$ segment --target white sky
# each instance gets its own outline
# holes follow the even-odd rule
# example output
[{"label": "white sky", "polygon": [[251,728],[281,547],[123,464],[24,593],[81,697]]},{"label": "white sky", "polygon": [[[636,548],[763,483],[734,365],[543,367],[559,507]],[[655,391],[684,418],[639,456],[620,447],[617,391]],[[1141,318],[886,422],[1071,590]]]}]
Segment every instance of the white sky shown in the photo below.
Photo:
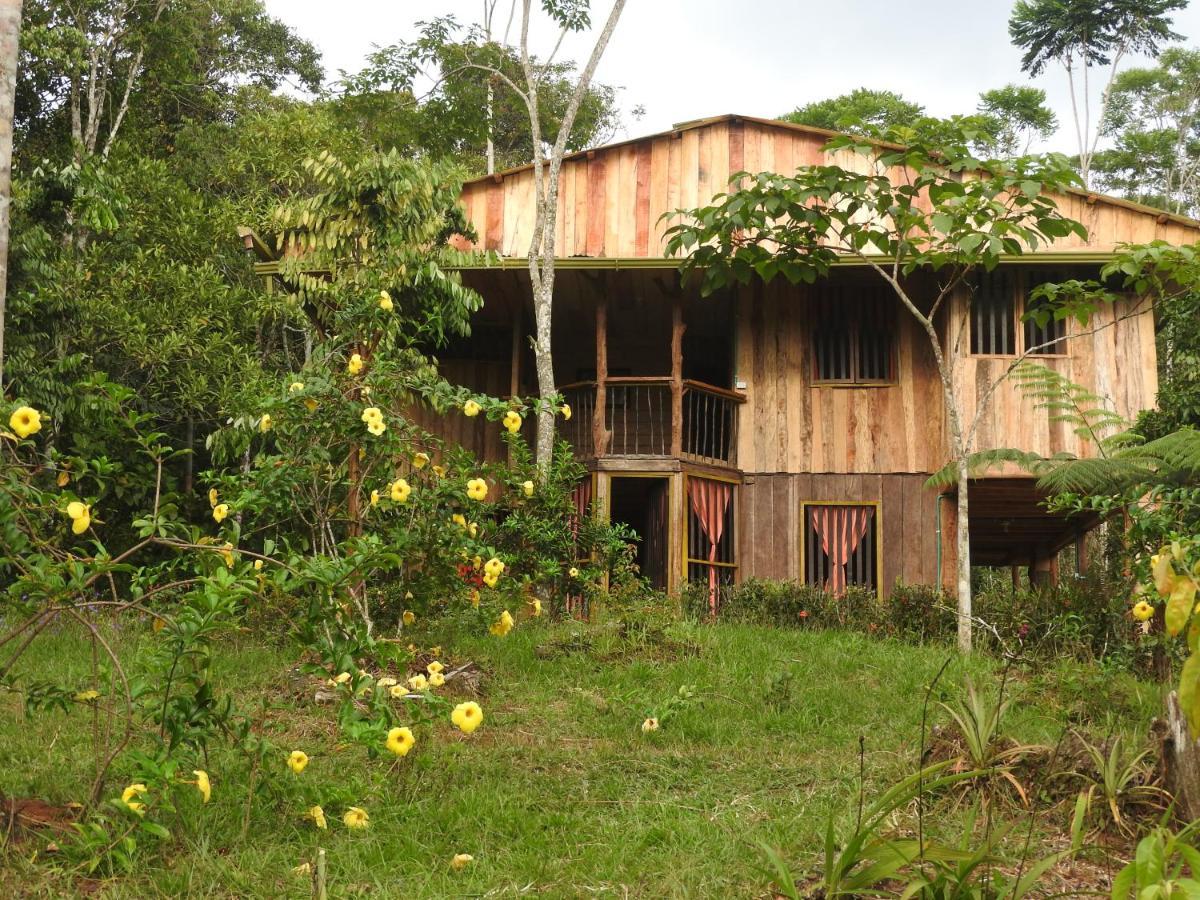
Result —
[{"label": "white sky", "polygon": [[[1006,26],[1012,0],[629,0],[596,76],[601,81],[622,87],[621,107],[645,106],[646,116],[640,123],[627,120],[626,136],[655,132],[685,120],[726,113],[773,117],[808,102],[840,94],[861,86],[897,91],[937,116],[974,111],[979,92],[1011,82],[1042,86],[1063,127],[1045,149],[1075,151],[1065,74],[1052,68],[1031,83],[1019,69],[1020,54],[1009,42]],[[328,74],[357,70],[372,47],[415,36],[415,22],[451,12],[464,24],[481,17],[483,0],[279,0],[266,0],[267,9],[321,49]],[[1193,46],[1200,45],[1200,0],[1175,16],[1175,29]],[[591,33],[568,40],[559,56],[581,61],[591,49]],[[545,55],[557,35],[545,21],[531,43]],[[593,0],[593,22],[607,16],[610,0]]]}]

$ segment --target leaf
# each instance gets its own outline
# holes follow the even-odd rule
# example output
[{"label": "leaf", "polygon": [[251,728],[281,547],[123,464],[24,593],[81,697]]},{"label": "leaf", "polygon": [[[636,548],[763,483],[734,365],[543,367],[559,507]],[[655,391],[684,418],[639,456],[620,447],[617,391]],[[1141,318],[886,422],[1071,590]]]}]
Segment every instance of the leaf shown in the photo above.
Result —
[{"label": "leaf", "polygon": [[1200,734],[1200,718],[1197,714],[1197,688],[1200,683],[1200,654],[1193,652],[1184,663],[1181,671],[1179,685],[1179,700],[1193,734]]},{"label": "leaf", "polygon": [[1195,582],[1189,577],[1176,575],[1173,580],[1170,595],[1166,608],[1166,627],[1169,635],[1176,636],[1182,631],[1190,615],[1197,590]]}]

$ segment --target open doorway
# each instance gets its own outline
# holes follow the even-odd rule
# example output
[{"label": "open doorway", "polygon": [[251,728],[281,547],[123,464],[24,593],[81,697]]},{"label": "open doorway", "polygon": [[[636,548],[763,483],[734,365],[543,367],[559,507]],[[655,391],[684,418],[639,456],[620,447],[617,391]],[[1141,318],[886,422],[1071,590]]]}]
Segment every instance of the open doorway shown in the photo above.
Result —
[{"label": "open doorway", "polygon": [[642,574],[656,589],[666,590],[668,583],[668,506],[669,478],[665,476],[613,476],[610,485],[610,521],[628,525],[638,536],[635,560]]}]

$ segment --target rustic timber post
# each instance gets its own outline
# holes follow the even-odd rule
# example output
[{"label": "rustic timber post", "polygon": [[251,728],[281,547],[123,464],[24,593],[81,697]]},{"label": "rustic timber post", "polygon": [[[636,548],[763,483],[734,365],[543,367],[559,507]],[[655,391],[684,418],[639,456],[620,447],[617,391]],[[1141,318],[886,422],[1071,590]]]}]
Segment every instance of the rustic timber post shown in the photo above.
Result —
[{"label": "rustic timber post", "polygon": [[[523,321],[521,300],[517,294],[512,315],[511,330],[510,389],[509,396],[511,400],[517,398],[520,393],[520,369],[521,343],[523,328]],[[511,466],[513,462],[513,454],[510,446],[508,454],[508,462]]]},{"label": "rustic timber post", "polygon": [[606,411],[607,387],[607,322],[608,300],[607,295],[602,295],[597,299],[595,325],[596,359],[596,389],[593,423],[593,441],[595,457],[599,458],[605,455],[607,450]]},{"label": "rustic timber post", "polygon": [[674,292],[672,299],[671,364],[671,455],[676,458],[682,457],[683,400],[682,341],[684,330],[682,300],[681,292]]}]

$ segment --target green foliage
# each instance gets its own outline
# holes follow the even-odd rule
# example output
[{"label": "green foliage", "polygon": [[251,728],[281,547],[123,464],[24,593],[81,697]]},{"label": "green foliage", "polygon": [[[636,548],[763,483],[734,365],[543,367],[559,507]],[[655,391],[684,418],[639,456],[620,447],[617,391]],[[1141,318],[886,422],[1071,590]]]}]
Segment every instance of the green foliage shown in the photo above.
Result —
[{"label": "green foliage", "polygon": [[1075,737],[1084,751],[1091,766],[1068,773],[1086,784],[1085,795],[1090,806],[1099,798],[1106,822],[1127,833],[1132,830],[1127,817],[1130,809],[1137,810],[1141,807],[1160,808],[1168,795],[1153,782],[1153,774],[1147,761],[1153,752],[1149,749],[1139,751],[1128,749],[1121,734],[1116,734],[1106,746],[1089,741],[1085,735],[1076,733]]},{"label": "green foliage", "polygon": [[839,131],[868,126],[883,129],[906,125],[926,115],[922,105],[907,100],[894,91],[857,88],[849,93],[804,105],[781,117],[784,121],[826,129],[832,131]]},{"label": "green foliage", "polygon": [[981,92],[978,113],[992,124],[992,135],[983,142],[989,153],[996,156],[1011,157],[1027,154],[1034,140],[1049,138],[1058,128],[1057,116],[1046,104],[1045,90],[1029,86],[1010,84],[1000,88]]},{"label": "green foliage", "polygon": [[1162,900],[1180,900],[1200,895],[1200,852],[1195,845],[1195,835],[1200,823],[1194,823],[1176,831],[1164,825],[1157,826],[1138,842],[1134,860],[1124,867],[1113,881],[1110,895],[1113,900],[1130,900],[1130,898]]}]

